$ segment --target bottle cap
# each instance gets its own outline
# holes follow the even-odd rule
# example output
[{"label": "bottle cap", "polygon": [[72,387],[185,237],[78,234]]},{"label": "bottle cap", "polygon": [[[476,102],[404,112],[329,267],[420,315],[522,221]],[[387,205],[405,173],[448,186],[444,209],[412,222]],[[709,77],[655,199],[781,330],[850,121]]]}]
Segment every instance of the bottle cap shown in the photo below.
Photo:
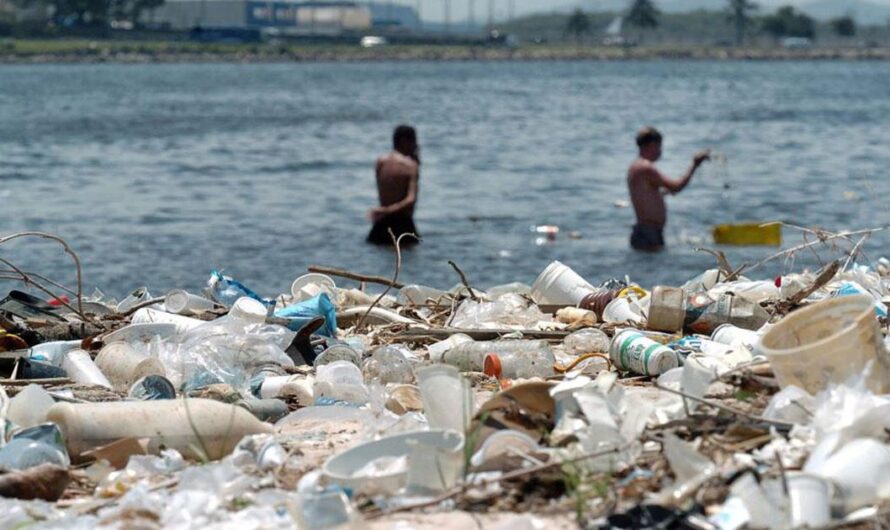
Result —
[{"label": "bottle cap", "polygon": [[483,372],[487,375],[499,379],[501,378],[502,370],[502,366],[500,358],[495,353],[488,353],[483,360]]}]

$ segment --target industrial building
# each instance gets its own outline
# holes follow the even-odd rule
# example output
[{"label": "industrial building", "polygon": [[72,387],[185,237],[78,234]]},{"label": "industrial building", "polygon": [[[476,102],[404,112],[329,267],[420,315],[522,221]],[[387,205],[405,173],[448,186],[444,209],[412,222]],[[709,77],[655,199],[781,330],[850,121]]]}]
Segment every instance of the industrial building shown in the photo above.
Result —
[{"label": "industrial building", "polygon": [[373,20],[371,10],[367,5],[349,1],[307,2],[288,0],[263,1],[258,0],[167,0],[164,4],[143,14],[143,22],[173,30],[186,30],[197,27],[211,28],[278,29],[287,32],[313,34],[337,34],[345,32],[358,32],[371,28]]}]

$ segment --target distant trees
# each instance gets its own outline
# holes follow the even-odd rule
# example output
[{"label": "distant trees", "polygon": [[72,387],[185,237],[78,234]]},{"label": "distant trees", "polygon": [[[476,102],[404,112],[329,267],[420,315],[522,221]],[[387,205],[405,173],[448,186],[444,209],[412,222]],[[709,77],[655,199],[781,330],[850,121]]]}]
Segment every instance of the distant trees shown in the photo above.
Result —
[{"label": "distant trees", "polygon": [[799,37],[812,39],[815,35],[815,20],[803,13],[799,13],[791,6],[783,6],[775,14],[768,16],[763,19],[763,27],[764,31],[776,38],[791,37]]},{"label": "distant trees", "polygon": [[856,35],[857,29],[856,23],[852,16],[847,15],[842,17],[836,18],[830,21],[831,27],[838,36],[845,37],[852,37]]},{"label": "distant trees", "polygon": [[646,29],[653,29],[659,26],[659,22],[660,12],[657,8],[652,0],[631,0],[631,2],[627,16],[625,21],[630,25],[636,27],[641,31],[640,35],[642,36],[642,31]]},{"label": "distant trees", "polygon": [[584,35],[589,33],[591,29],[591,25],[589,17],[578,7],[568,18],[565,29],[565,33],[574,36],[576,42],[580,43],[581,39]]},{"label": "distant trees", "polygon": [[728,9],[729,13],[728,18],[735,29],[735,43],[738,47],[744,43],[745,35],[748,28],[752,22],[752,18],[751,13],[758,9],[758,5],[750,0],[728,0]]}]

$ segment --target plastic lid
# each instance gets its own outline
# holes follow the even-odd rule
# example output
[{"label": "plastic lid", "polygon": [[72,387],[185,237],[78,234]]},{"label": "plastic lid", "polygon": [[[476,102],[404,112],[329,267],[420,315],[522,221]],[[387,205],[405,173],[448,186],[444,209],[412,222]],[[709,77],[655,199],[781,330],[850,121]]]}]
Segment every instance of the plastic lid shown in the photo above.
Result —
[{"label": "plastic lid", "polygon": [[501,380],[502,370],[502,365],[499,356],[493,353],[488,353],[483,360],[483,372],[487,375]]}]

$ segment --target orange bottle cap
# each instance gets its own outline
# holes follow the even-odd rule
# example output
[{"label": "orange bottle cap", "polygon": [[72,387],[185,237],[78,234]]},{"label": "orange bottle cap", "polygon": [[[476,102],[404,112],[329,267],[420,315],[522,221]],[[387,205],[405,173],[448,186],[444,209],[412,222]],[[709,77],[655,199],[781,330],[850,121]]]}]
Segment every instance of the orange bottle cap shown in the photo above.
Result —
[{"label": "orange bottle cap", "polygon": [[500,358],[496,354],[490,353],[485,356],[483,363],[483,372],[487,375],[499,379],[501,378],[502,370],[502,366]]}]

